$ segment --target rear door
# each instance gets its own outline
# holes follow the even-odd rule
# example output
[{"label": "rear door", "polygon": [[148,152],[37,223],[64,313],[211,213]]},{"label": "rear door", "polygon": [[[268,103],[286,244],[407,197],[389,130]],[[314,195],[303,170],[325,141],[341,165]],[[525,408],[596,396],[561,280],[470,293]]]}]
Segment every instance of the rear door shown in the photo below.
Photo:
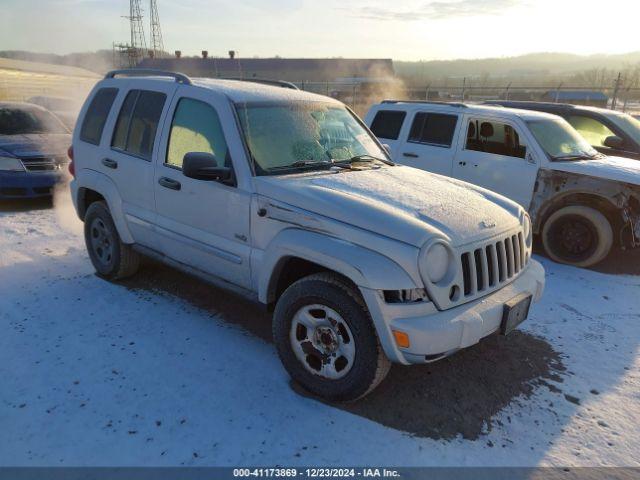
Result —
[{"label": "rear door", "polygon": [[403,140],[394,159],[403,164],[443,175],[450,176],[452,172],[452,163],[454,155],[454,141],[459,122],[459,115],[448,113],[430,112],[418,110],[410,114],[406,122],[410,122],[411,127],[403,131]]},{"label": "rear door", "polygon": [[116,103],[117,107],[107,127],[107,132],[113,132],[100,160],[99,170],[113,178],[122,199],[124,214],[131,233],[137,243],[153,248],[159,248],[153,232],[153,226],[155,222],[154,177],[154,165],[152,161],[158,150],[158,125],[168,107],[176,87],[176,83],[162,82],[129,82],[131,88],[122,89]]},{"label": "rear door", "polygon": [[184,154],[191,152],[207,152],[215,155],[219,165],[234,168],[233,161],[246,161],[243,150],[236,147],[241,144],[233,137],[238,135],[230,102],[223,96],[216,95],[209,90],[180,87],[171,105],[169,115],[164,123],[161,146],[157,160],[154,183],[157,218],[157,229],[164,254],[177,261],[246,288],[250,287],[250,193],[232,184],[186,178],[181,171]]},{"label": "rear door", "polygon": [[484,118],[480,116],[464,115],[464,135],[460,135],[458,152],[453,165],[453,177],[478,185],[501,194],[517,202],[525,208],[529,208],[538,169],[536,157],[527,147],[528,141],[519,127],[509,120],[503,119]]}]

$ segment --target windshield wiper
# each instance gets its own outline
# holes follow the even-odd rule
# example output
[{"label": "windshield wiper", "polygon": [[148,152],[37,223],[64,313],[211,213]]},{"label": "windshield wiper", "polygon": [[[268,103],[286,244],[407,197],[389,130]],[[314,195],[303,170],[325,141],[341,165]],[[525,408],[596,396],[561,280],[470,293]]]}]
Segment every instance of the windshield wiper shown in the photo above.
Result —
[{"label": "windshield wiper", "polygon": [[300,160],[290,164],[271,167],[266,170],[270,171],[274,171],[292,169],[297,169],[309,167],[322,166],[329,166],[333,163],[328,160],[322,160],[318,161],[314,160]]},{"label": "windshield wiper", "polygon": [[389,160],[381,158],[367,154],[363,154],[361,155],[357,155],[352,157],[348,159],[340,160],[332,160],[332,164],[339,166],[347,164],[349,165],[355,163],[371,163],[375,161],[379,161],[384,163],[388,165],[395,165],[395,163]]},{"label": "windshield wiper", "polygon": [[585,153],[579,154],[571,154],[556,156],[553,157],[553,160],[560,161],[583,160],[591,160],[595,159],[602,158],[603,154],[594,154],[590,155]]}]

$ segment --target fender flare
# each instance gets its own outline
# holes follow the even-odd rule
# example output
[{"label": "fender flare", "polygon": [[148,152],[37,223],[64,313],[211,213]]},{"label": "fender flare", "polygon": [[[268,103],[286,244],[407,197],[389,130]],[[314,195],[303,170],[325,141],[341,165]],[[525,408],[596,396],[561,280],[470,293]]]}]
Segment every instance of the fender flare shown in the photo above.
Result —
[{"label": "fender flare", "polygon": [[131,244],[135,242],[126,223],[121,197],[115,184],[108,176],[96,171],[88,169],[83,169],[77,173],[78,191],[76,205],[77,205],[78,215],[84,218],[84,197],[86,189],[94,190],[105,198],[118,233],[123,243]]},{"label": "fender flare", "polygon": [[405,270],[393,260],[377,252],[332,236],[302,229],[290,228],[282,231],[274,237],[265,250],[260,268],[261,272],[258,279],[258,299],[265,304],[275,300],[275,290],[282,267],[288,259],[295,257],[307,260],[343,275],[352,281],[356,286],[376,290],[398,290],[419,288]]}]

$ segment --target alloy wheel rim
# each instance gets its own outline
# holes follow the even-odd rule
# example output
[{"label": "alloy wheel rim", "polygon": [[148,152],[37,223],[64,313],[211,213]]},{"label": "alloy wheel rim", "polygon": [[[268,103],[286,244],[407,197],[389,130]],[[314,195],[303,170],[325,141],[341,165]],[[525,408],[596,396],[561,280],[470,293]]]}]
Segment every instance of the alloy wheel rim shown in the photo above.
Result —
[{"label": "alloy wheel rim", "polygon": [[105,266],[109,265],[112,261],[114,250],[114,239],[112,231],[108,228],[102,219],[96,217],[91,224],[90,229],[90,239],[93,252],[100,263]]},{"label": "alloy wheel rim", "polygon": [[295,355],[307,371],[327,379],[336,380],[345,377],[352,368],[356,354],[355,340],[347,323],[336,311],[324,305],[312,304],[300,308],[293,316],[290,333],[290,342]]}]

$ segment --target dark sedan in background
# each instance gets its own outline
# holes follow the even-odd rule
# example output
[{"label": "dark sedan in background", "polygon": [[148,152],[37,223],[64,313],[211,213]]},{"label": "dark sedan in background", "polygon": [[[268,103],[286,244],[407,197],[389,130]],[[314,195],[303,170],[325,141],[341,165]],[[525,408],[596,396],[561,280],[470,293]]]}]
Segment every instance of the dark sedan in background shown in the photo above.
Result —
[{"label": "dark sedan in background", "polygon": [[53,186],[64,179],[64,167],[68,164],[67,150],[71,142],[71,135],[66,126],[49,111],[39,106],[25,103],[12,103],[0,102],[0,199],[40,197],[51,195]]},{"label": "dark sedan in background", "polygon": [[497,105],[512,108],[540,111],[561,116],[566,120],[597,150],[606,155],[625,157],[640,160],[640,121],[632,116],[621,112],[603,108],[556,103],[524,101],[491,100],[483,103],[491,105]]}]

